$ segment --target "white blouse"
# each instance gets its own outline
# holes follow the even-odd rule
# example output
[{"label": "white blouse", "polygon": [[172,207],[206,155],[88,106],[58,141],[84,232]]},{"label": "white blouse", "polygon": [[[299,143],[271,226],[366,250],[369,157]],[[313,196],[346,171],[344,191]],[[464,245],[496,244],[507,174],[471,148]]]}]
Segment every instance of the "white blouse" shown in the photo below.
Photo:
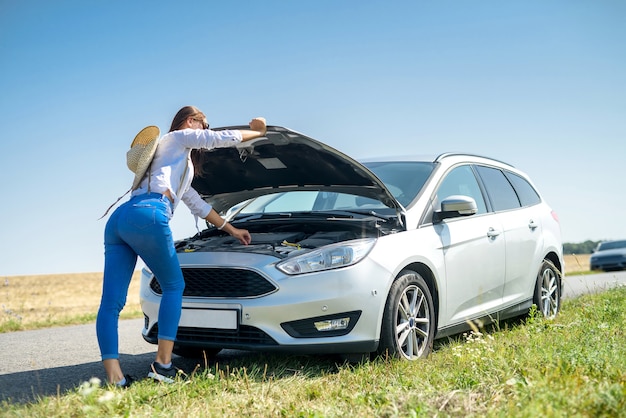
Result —
[{"label": "white blouse", "polygon": [[149,171],[143,179],[138,188],[132,192],[132,196],[148,193],[148,179],[150,179],[150,192],[163,193],[168,189],[174,199],[172,207],[172,213],[181,199],[194,215],[204,219],[213,207],[203,200],[200,196],[191,186],[194,174],[194,169],[190,157],[191,149],[209,149],[234,146],[242,141],[241,131],[233,130],[213,131],[209,129],[204,130],[198,129],[184,129],[168,133],[161,137]]}]

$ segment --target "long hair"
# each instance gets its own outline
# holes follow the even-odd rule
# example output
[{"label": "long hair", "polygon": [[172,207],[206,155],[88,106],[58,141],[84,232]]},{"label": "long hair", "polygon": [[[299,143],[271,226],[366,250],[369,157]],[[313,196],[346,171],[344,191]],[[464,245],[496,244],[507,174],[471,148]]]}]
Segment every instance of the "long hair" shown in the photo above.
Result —
[{"label": "long hair", "polygon": [[199,116],[203,119],[207,118],[199,109],[194,106],[185,106],[178,111],[174,117],[169,131],[170,132],[181,129],[185,121],[190,117],[195,117]]},{"label": "long hair", "polygon": [[[199,109],[194,106],[185,106],[179,110],[173,119],[169,132],[181,129],[187,118],[199,116],[205,119],[205,115]],[[207,150],[196,149],[191,150],[191,160],[194,167],[194,177],[205,174],[205,170],[203,170],[203,164],[206,159],[204,156]]]}]

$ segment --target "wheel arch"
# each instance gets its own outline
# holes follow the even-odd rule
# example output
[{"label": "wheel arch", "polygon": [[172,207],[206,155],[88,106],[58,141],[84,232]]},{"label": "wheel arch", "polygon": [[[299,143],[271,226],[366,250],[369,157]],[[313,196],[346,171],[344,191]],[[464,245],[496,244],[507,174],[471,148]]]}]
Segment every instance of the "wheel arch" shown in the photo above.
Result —
[{"label": "wheel arch", "polygon": [[544,258],[545,259],[550,261],[558,269],[561,274],[562,277],[563,275],[563,266],[562,266],[560,258],[556,252],[552,251],[547,254]]},{"label": "wheel arch", "polygon": [[563,266],[561,262],[561,259],[557,253],[553,251],[550,251],[544,258],[544,259],[549,261],[550,262],[558,269],[559,275],[558,280],[559,278],[560,286],[560,294],[562,297],[563,291],[563,284],[564,271]]},{"label": "wheel arch", "polygon": [[[420,274],[426,283],[430,291],[433,301],[435,312],[434,318],[438,321],[439,318],[440,304],[439,292],[435,277],[431,269],[426,265],[422,263],[415,262],[405,266],[402,270],[411,270],[416,272]],[[435,325],[435,335],[437,330],[438,323],[437,323]]]}]

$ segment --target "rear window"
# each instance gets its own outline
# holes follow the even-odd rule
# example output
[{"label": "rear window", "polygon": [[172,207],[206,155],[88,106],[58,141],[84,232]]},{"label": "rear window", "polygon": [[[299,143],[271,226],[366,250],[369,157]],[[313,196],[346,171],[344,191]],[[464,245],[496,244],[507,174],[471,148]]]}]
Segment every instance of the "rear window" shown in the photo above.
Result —
[{"label": "rear window", "polygon": [[519,208],[521,205],[518,196],[510,182],[501,170],[489,167],[481,166],[475,166],[487,190],[488,195],[494,211],[501,211]]},{"label": "rear window", "polygon": [[505,171],[505,174],[513,186],[518,196],[522,206],[530,206],[538,204],[542,201],[538,193],[528,181],[522,177],[514,173]]}]

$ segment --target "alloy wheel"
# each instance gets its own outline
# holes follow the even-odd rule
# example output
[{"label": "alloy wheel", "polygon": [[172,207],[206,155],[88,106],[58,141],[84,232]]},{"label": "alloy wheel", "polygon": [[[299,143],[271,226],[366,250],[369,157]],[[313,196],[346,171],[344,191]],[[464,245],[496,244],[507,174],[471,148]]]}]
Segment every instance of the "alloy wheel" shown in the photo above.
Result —
[{"label": "alloy wheel", "polygon": [[397,305],[396,324],[396,337],[398,345],[403,356],[408,359],[413,359],[421,356],[427,346],[430,330],[430,312],[426,297],[420,288],[415,285],[410,285],[404,289]]}]

